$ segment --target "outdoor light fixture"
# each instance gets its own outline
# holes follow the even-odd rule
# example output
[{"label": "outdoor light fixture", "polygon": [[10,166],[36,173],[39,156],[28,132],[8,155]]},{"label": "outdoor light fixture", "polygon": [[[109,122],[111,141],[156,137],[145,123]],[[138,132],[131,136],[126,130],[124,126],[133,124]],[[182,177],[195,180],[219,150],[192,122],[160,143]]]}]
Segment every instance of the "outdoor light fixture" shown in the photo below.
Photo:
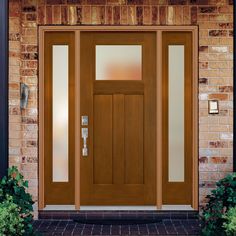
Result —
[{"label": "outdoor light fixture", "polygon": [[21,83],[20,86],[20,96],[21,94],[20,101],[20,107],[21,109],[25,109],[26,108],[28,104],[29,90],[29,86],[25,85],[27,84]]},{"label": "outdoor light fixture", "polygon": [[209,100],[208,103],[208,113],[211,114],[219,114],[219,101],[217,100]]}]

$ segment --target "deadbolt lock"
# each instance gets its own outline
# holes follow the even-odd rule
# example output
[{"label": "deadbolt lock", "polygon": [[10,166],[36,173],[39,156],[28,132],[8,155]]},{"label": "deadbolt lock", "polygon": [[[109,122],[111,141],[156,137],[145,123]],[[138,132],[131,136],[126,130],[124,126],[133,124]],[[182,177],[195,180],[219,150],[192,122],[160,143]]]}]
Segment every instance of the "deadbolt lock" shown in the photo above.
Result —
[{"label": "deadbolt lock", "polygon": [[87,126],[88,124],[88,116],[81,116],[81,125],[83,126]]}]

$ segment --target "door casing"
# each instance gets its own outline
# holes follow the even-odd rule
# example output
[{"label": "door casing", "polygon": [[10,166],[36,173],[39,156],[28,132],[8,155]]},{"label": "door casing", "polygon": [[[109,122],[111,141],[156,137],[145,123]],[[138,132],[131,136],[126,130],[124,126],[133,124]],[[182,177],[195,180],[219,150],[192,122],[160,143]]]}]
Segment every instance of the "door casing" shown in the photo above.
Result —
[{"label": "door casing", "polygon": [[[193,40],[193,66],[193,89],[192,101],[193,113],[192,130],[193,134],[192,151],[193,164],[192,165],[192,197],[192,203],[191,205],[194,210],[198,210],[198,27],[196,26],[40,26],[39,29],[39,197],[38,206],[39,210],[43,210],[45,206],[44,195],[44,124],[44,36],[45,32],[60,31],[71,31],[75,32],[75,59],[75,126],[75,130],[80,130],[80,72],[80,32],[85,31],[121,31],[125,32],[138,31],[149,31],[156,32],[156,59],[157,57],[156,66],[157,75],[156,92],[157,119],[156,122],[156,145],[157,149],[156,156],[156,169],[157,173],[156,178],[157,187],[156,200],[156,208],[161,210],[162,204],[162,126],[162,57],[162,31],[177,31],[192,32]],[[75,132],[75,141],[78,145],[75,145],[75,206],[78,211],[80,208],[80,174],[78,170],[80,170],[81,147],[80,146],[80,132]]]}]

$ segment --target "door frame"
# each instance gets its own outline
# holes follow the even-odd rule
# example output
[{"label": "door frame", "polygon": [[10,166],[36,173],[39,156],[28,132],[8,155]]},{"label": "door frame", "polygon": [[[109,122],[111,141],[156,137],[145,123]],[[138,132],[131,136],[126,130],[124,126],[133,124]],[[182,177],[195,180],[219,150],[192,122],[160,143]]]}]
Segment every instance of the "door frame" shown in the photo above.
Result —
[{"label": "door frame", "polygon": [[[39,210],[43,210],[45,206],[44,195],[44,35],[46,32],[59,31],[71,31],[75,32],[75,52],[76,50],[75,57],[75,82],[75,130],[80,130],[80,95],[79,97],[80,86],[80,32],[89,31],[125,31],[129,32],[136,31],[149,31],[156,32],[156,41],[157,45],[156,50],[156,77],[157,81],[156,86],[156,114],[156,147],[158,147],[156,153],[156,181],[157,185],[156,202],[156,209],[162,209],[162,117],[162,42],[162,31],[179,31],[192,32],[193,38],[192,42],[193,48],[193,70],[193,93],[192,97],[193,113],[192,130],[193,134],[192,151],[193,164],[192,165],[192,174],[193,178],[192,185],[192,203],[191,205],[194,210],[198,210],[198,197],[198,147],[198,67],[198,26],[98,26],[39,26],[39,176],[39,187],[38,206]],[[77,145],[75,145],[75,206],[76,210],[80,210],[80,171],[80,158],[81,154],[80,141],[80,132],[75,132],[75,141]]]}]

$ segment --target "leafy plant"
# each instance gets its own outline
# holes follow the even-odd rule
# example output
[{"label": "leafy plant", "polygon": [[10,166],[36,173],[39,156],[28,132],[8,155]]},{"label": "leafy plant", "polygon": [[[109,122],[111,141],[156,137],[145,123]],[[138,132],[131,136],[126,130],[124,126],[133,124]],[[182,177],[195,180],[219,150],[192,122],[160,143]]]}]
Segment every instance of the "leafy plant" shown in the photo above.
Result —
[{"label": "leafy plant", "polygon": [[231,207],[228,211],[223,217],[226,221],[225,223],[224,221],[223,228],[224,228],[227,235],[231,236],[236,235],[236,207],[232,208]]},{"label": "leafy plant", "polygon": [[236,206],[236,173],[232,173],[234,174],[227,175],[227,176],[216,183],[216,189],[212,190],[211,195],[207,195],[208,202],[204,208],[203,207],[202,217],[203,225],[204,227],[202,232],[203,234],[208,236],[213,235],[225,235],[225,231],[224,230],[223,225],[226,220],[222,215],[227,214],[227,213],[229,209]]},{"label": "leafy plant", "polygon": [[31,235],[33,231],[32,223],[33,217],[32,213],[33,211],[33,206],[32,208],[33,202],[32,197],[29,193],[25,192],[28,187],[28,182],[24,180],[23,176],[20,173],[17,168],[17,167],[12,166],[14,167],[8,169],[8,175],[2,178],[0,182],[0,202],[4,202],[7,198],[7,195],[12,196],[13,202],[14,203],[19,207],[20,212],[19,212],[21,217],[23,218],[23,222],[25,233],[24,235]]},{"label": "leafy plant", "polygon": [[0,204],[0,235],[5,236],[11,235],[20,236],[24,235],[24,228],[23,219],[20,215],[20,210],[18,206],[14,203],[13,202],[13,197],[11,196],[7,196],[6,200],[1,203]]}]

